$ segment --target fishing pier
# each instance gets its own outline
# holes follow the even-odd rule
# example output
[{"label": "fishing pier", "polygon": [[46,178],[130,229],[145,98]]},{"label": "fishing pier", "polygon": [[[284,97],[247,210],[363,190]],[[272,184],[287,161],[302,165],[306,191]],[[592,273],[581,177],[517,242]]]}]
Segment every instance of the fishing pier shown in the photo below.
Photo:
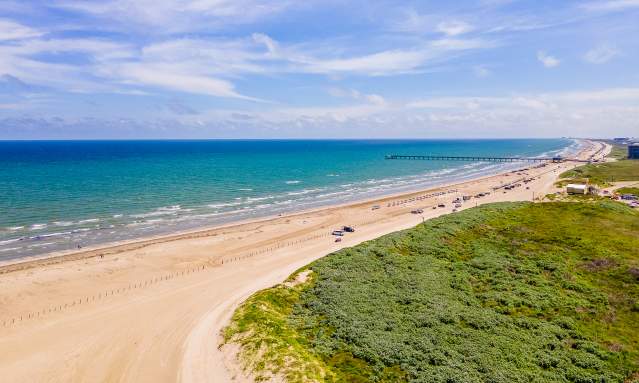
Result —
[{"label": "fishing pier", "polygon": [[459,161],[482,162],[551,162],[555,163],[566,162],[590,162],[587,160],[569,159],[561,157],[503,157],[481,156],[455,156],[433,155],[399,155],[394,154],[384,156],[388,160],[415,160],[438,161]]}]

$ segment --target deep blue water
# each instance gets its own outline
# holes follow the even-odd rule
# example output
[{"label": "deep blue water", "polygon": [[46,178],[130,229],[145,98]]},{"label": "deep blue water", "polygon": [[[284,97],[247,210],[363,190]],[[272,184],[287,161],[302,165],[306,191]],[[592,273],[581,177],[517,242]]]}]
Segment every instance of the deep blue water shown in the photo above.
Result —
[{"label": "deep blue water", "polygon": [[0,141],[0,260],[70,248],[192,228],[386,194],[497,172],[509,165],[489,163],[390,161],[384,159],[385,154],[425,154],[523,156],[553,155],[575,145],[570,139],[546,140],[229,140],[162,141]]}]

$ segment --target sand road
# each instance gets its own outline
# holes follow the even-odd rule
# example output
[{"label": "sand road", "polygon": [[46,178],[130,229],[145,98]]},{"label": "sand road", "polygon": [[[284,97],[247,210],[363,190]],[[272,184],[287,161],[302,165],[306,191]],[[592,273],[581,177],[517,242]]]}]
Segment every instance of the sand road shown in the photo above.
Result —
[{"label": "sand road", "polygon": [[[474,194],[520,179],[521,175],[510,173],[437,189],[445,191],[455,189],[459,192],[402,203],[397,202],[432,193],[428,191],[271,219],[145,242],[77,254],[66,258],[33,262],[20,266],[5,266],[0,272],[0,381],[7,382],[227,382],[233,379],[218,347],[219,333],[238,304],[255,291],[277,284],[298,268],[339,248],[351,246],[387,233],[411,227],[425,219],[451,212],[451,201],[455,196]],[[486,202],[528,200],[554,190],[553,183],[560,172],[575,165],[569,164],[555,164],[526,172],[536,181],[509,192],[495,191],[490,196],[465,202],[464,209]],[[337,244],[330,235],[330,230],[344,224],[355,225],[358,230]],[[583,157],[598,152],[603,144],[591,142]],[[414,208],[424,208],[424,215],[409,214]],[[440,201],[448,206],[443,209],[431,209]],[[381,205],[380,209],[372,210],[371,205]]]}]

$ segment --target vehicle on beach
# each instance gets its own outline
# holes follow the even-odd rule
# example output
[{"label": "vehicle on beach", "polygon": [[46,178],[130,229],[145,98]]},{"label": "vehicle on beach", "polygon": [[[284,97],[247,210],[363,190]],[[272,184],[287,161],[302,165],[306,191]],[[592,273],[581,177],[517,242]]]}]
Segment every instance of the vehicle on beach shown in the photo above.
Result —
[{"label": "vehicle on beach", "polygon": [[335,242],[341,242],[342,240],[342,238],[341,237],[337,237],[335,240]]},{"label": "vehicle on beach", "polygon": [[441,208],[445,208],[446,206],[446,205],[442,203],[437,205],[439,206],[437,207]]},{"label": "vehicle on beach", "polygon": [[453,206],[456,208],[460,208],[463,206],[459,203],[458,203]]},{"label": "vehicle on beach", "polygon": [[421,209],[415,209],[410,212],[413,214],[422,214],[423,212],[423,210]]},{"label": "vehicle on beach", "polygon": [[379,205],[375,205],[373,206],[372,206],[371,210],[376,210],[380,209],[380,206]]},{"label": "vehicle on beach", "polygon": [[332,233],[332,235],[337,236],[344,236],[344,232],[341,230],[334,230]]},{"label": "vehicle on beach", "polygon": [[343,226],[342,230],[345,232],[355,232],[355,231],[354,227],[350,226]]},{"label": "vehicle on beach", "polygon": [[470,200],[472,197],[467,195],[465,196],[463,196],[463,200],[466,201]]}]

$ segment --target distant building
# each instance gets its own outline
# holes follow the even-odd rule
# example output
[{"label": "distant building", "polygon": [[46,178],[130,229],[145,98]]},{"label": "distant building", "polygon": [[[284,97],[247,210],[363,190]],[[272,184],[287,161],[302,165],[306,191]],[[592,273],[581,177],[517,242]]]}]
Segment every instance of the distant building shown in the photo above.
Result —
[{"label": "distant building", "polygon": [[631,159],[639,159],[639,144],[635,143],[637,144],[632,144],[628,146],[628,158]]},{"label": "distant building", "polygon": [[566,192],[569,194],[580,194],[584,195],[588,194],[588,186],[584,184],[568,184],[566,187]]},{"label": "distant building", "polygon": [[625,138],[619,137],[621,138],[614,138],[612,139],[616,142],[625,142],[629,140],[629,138]]}]

